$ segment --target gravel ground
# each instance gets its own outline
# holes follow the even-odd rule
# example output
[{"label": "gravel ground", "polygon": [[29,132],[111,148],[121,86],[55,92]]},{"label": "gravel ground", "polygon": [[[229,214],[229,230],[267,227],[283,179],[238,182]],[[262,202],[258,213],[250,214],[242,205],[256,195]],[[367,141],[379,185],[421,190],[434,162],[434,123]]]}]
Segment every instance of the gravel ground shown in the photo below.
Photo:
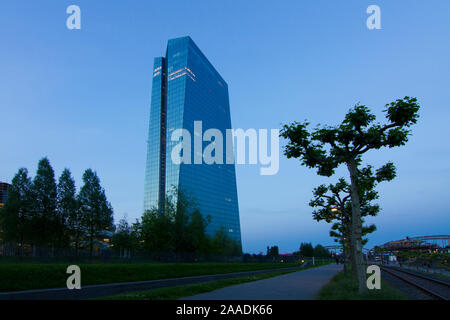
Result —
[{"label": "gravel ground", "polygon": [[448,276],[440,274],[435,272],[436,273],[431,272],[427,272],[420,270],[419,271],[415,269],[411,268],[399,268],[399,270],[402,270],[403,269],[410,272],[414,274],[425,276],[430,278],[433,279],[445,282],[449,284],[450,284],[450,279]]},{"label": "gravel ground", "polygon": [[392,275],[385,272],[382,272],[382,278],[387,282],[393,287],[400,291],[410,300],[434,300],[434,298],[424,293],[420,290],[413,286],[407,283]]},{"label": "gravel ground", "polygon": [[405,265],[402,265],[402,268],[406,269],[413,272],[418,272],[424,274],[433,278],[433,277],[438,279],[439,280],[446,280],[450,283],[450,270],[436,269],[430,268],[432,269],[428,269],[421,267],[417,268],[417,267]]}]

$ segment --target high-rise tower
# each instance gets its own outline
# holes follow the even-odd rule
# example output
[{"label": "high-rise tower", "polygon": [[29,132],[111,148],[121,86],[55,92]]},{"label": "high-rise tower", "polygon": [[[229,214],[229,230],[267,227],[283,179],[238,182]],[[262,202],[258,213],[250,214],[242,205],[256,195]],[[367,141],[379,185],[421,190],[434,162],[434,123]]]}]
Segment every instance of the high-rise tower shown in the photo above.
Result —
[{"label": "high-rise tower", "polygon": [[[159,206],[164,200],[165,195],[174,187],[191,195],[201,213],[212,218],[206,232],[211,235],[222,227],[234,239],[241,243],[239,215],[235,169],[234,164],[226,164],[225,148],[223,148],[223,164],[207,164],[195,164],[192,159],[191,164],[184,163],[176,164],[171,159],[172,150],[179,142],[170,140],[175,129],[185,129],[189,131],[193,143],[196,138],[194,131],[194,121],[201,121],[203,131],[213,128],[220,130],[225,141],[226,129],[231,129],[230,109],[227,84],[195,44],[189,36],[169,40],[165,57],[154,58],[153,78],[145,179],[144,210]],[[202,142],[202,147],[200,151],[192,146],[191,156],[194,160],[195,153],[201,152],[211,142]]]}]

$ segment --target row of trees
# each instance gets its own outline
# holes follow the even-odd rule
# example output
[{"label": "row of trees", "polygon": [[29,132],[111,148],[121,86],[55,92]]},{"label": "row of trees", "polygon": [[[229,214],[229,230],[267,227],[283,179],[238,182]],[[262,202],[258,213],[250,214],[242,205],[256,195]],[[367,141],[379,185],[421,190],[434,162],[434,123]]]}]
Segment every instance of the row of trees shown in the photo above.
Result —
[{"label": "row of trees", "polygon": [[20,256],[24,254],[24,246],[60,248],[75,248],[77,253],[80,248],[89,248],[91,255],[93,250],[95,239],[100,236],[106,229],[113,230],[113,210],[100,183],[100,179],[93,170],[87,169],[83,175],[83,185],[77,194],[75,182],[69,169],[65,169],[56,183],[54,171],[48,159],[44,158],[39,161],[36,176],[32,180],[26,168],[20,168],[12,180],[12,183],[8,190],[8,196],[5,204],[0,213],[0,228],[2,232],[2,242],[18,244]]},{"label": "row of trees", "polygon": [[113,210],[100,183],[100,179],[93,170],[87,169],[83,175],[83,185],[77,194],[75,182],[69,169],[64,170],[56,183],[54,171],[48,159],[44,158],[39,161],[36,175],[32,180],[26,168],[20,168],[14,177],[8,191],[8,198],[0,213],[0,238],[3,242],[17,246],[19,255],[24,255],[24,246],[32,247],[34,256],[36,248],[49,248],[58,249],[73,248],[77,256],[79,249],[88,249],[92,256],[96,239],[103,239],[106,231],[114,232],[112,239],[113,247],[126,256],[130,251],[148,253],[198,253],[232,255],[241,255],[241,244],[232,239],[223,228],[210,237],[205,231],[210,221],[210,216],[204,217],[195,207],[195,202],[184,193],[174,189],[167,197],[162,212],[157,208],[146,211],[141,219],[130,225],[124,218],[120,220],[116,228],[113,224]]},{"label": "row of trees", "polygon": [[[299,250],[299,251],[294,252],[293,255],[304,257],[318,257],[325,258],[330,257],[330,253],[328,249],[327,249],[323,246],[319,244],[314,247],[311,243],[301,243]],[[273,246],[269,247],[268,245],[267,250],[267,256],[278,256],[279,254],[279,250],[278,246]]]},{"label": "row of trees", "polygon": [[318,243],[315,247],[310,243],[301,243],[298,253],[300,256],[305,257],[313,257],[326,258],[330,257],[330,253],[328,249],[327,249],[323,246],[319,244]]},{"label": "row of trees", "polygon": [[207,235],[206,229],[210,222],[210,216],[204,217],[196,207],[195,201],[185,193],[174,188],[165,198],[165,204],[162,211],[155,207],[143,214],[141,221],[137,220],[131,225],[124,219],[120,220],[113,238],[113,246],[125,256],[129,252],[189,253],[206,254],[240,255],[242,252],[240,243],[232,239],[223,228],[217,230],[213,236]]},{"label": "row of trees", "polygon": [[266,255],[269,256],[275,256],[275,257],[279,255],[279,247],[277,246],[273,246],[269,247],[268,245],[267,250],[267,251]]},{"label": "row of trees", "polygon": [[392,180],[395,176],[395,166],[389,162],[374,172],[373,166],[363,166],[363,157],[367,152],[385,147],[391,148],[405,145],[410,134],[410,127],[417,123],[419,107],[416,98],[404,97],[386,105],[385,110],[386,124],[375,123],[376,117],[365,105],[357,105],[348,111],[344,119],[338,126],[319,126],[310,131],[308,121],[302,123],[296,122],[284,125],[281,131],[281,136],[287,140],[284,153],[288,158],[298,158],[304,166],[316,169],[318,175],[330,177],[340,165],[345,165],[349,174],[349,180],[342,178],[338,180],[336,184],[322,185],[314,190],[314,197],[310,203],[315,210],[312,214],[317,221],[323,220],[333,224],[331,235],[337,238],[349,254],[354,277],[357,280],[360,294],[366,290],[366,275],[362,247],[366,240],[364,237],[375,230],[375,225],[364,225],[364,217],[377,215],[380,207],[372,202],[378,198],[375,188],[379,182]]}]

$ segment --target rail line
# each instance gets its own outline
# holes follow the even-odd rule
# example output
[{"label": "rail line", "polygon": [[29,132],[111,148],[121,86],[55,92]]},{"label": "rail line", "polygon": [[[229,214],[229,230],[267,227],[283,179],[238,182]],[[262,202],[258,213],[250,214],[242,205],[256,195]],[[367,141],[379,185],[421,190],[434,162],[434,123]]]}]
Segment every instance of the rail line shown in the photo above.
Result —
[{"label": "rail line", "polygon": [[450,300],[450,284],[445,282],[422,275],[421,275],[404,270],[401,270],[397,268],[388,267],[384,266],[380,266],[382,270],[392,275],[413,286],[431,296],[439,300]]}]

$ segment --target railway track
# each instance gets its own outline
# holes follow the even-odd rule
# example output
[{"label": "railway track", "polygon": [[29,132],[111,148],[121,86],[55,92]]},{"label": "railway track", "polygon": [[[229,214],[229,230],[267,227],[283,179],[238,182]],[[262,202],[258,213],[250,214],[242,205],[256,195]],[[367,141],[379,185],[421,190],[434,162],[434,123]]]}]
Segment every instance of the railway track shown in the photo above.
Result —
[{"label": "railway track", "polygon": [[441,300],[450,300],[450,284],[436,279],[431,278],[404,270],[401,270],[397,268],[388,267],[384,266],[380,266],[383,271],[392,275],[409,284],[413,286],[436,299]]}]

